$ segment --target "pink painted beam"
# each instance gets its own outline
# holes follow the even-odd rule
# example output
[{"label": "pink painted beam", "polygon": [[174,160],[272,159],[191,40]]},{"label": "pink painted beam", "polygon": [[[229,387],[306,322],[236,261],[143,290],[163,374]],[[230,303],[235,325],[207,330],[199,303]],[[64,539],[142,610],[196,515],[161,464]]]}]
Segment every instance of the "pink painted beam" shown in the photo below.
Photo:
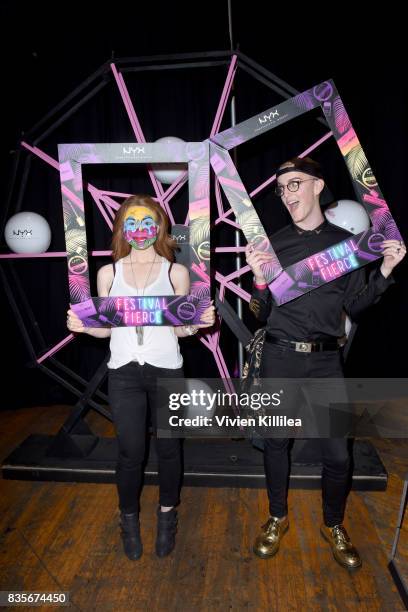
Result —
[{"label": "pink painted beam", "polygon": [[211,350],[211,347],[209,342],[204,336],[200,336],[199,339],[202,344],[209,350]]},{"label": "pink painted beam", "polygon": [[[135,110],[130,98],[125,82],[121,73],[120,74],[112,62],[111,68],[120,93],[137,141],[141,143],[146,142],[142,129]],[[151,169],[147,170],[157,197],[169,216],[171,223],[174,224],[174,219],[168,203],[163,199],[164,193],[161,183],[157,179]]]},{"label": "pink painted beam", "polygon": [[59,172],[60,169],[59,164],[57,161],[37,147],[33,147],[24,141],[23,142],[22,140],[21,145],[32,153],[34,154],[45,161]]},{"label": "pink painted beam", "polygon": [[235,253],[244,252],[246,248],[247,247],[217,247],[215,248],[215,252],[226,253]]},{"label": "pink painted beam", "polygon": [[74,334],[70,334],[46,353],[37,359],[37,363],[39,364],[41,363],[47,358],[54,354],[65,346],[74,339]]},{"label": "pink painted beam", "polygon": [[184,171],[168,188],[164,193],[164,198],[168,201],[174,196],[185,183],[188,179],[188,172]]},{"label": "pink painted beam", "polygon": [[[215,361],[219,371],[221,377],[227,381],[230,377],[228,370],[223,357],[221,351],[219,347],[213,348],[209,341],[204,338],[205,337],[200,337],[200,341],[206,348],[212,352]],[[228,381],[227,383],[227,389],[228,387]],[[230,382],[229,385],[230,387]]]},{"label": "pink painted beam", "polygon": [[[2,254],[0,255],[0,259],[13,259],[36,258],[42,258],[63,257],[67,257],[67,252],[56,252],[34,253],[26,253],[16,254],[18,253]],[[111,255],[112,251],[110,249],[105,251],[92,251],[88,253],[92,256],[104,256]]]},{"label": "pink painted beam", "polygon": [[226,281],[225,277],[219,273],[217,272],[216,271],[215,278],[216,280],[222,284],[220,285],[224,285],[229,289],[235,293],[240,297],[246,301],[249,302],[251,297],[249,293],[245,291],[234,283],[230,281]]},{"label": "pink painted beam", "polygon": [[221,124],[227,102],[231,89],[236,71],[237,67],[237,56],[233,54],[227,76],[221,97],[216,114],[212,128],[210,136],[214,136],[218,131]]},{"label": "pink painted beam", "polygon": [[226,217],[230,216],[233,212],[233,210],[234,209],[230,208],[226,211],[216,219],[215,224],[218,224],[226,221]]},{"label": "pink painted beam", "polygon": [[[314,150],[334,134],[330,131],[324,136],[299,155],[300,158],[305,156]],[[259,193],[263,189],[273,182],[276,178],[275,174],[260,185],[249,194],[251,198]],[[215,224],[218,224],[222,222],[232,223],[227,220],[226,217],[231,215],[233,212],[232,208],[230,208],[226,211],[215,220]]]},{"label": "pink painted beam", "polygon": [[[105,193],[99,191],[99,196],[100,200],[104,202],[109,208],[114,210],[115,211],[119,210],[121,206],[121,204],[112,199],[110,196]],[[130,197],[126,194],[122,194],[124,199],[125,198]]]},{"label": "pink painted beam", "polygon": [[[129,197],[135,194],[127,194],[120,192],[115,192],[103,190],[100,190],[100,193],[104,196],[114,196],[126,198]],[[120,206],[118,203],[118,207]],[[115,204],[117,204],[116,201]]]},{"label": "pink painted beam", "polygon": [[233,280],[233,279],[241,276],[247,272],[249,272],[251,270],[249,265],[246,265],[235,271],[234,272],[229,274],[230,275],[225,276],[225,280],[228,281]]},{"label": "pink painted beam", "polygon": [[227,381],[230,377],[228,370],[221,352],[219,349],[217,351],[213,351],[213,355],[219,370],[222,378]]},{"label": "pink painted beam", "polygon": [[[124,80],[122,74],[118,73],[114,67],[114,74],[127,112],[130,120],[137,140],[142,143],[146,141],[139,122],[136,112],[132,103]],[[157,197],[162,203],[163,189],[161,184],[155,176],[152,170],[148,168],[148,173]]]},{"label": "pink painted beam", "polygon": [[133,131],[139,143],[145,143],[146,141],[138,118],[133,105],[131,102],[129,94],[122,75],[121,75],[113,62],[110,66],[112,71],[117,85],[127,112],[130,121],[132,126]]},{"label": "pink painted beam", "polygon": [[[32,147],[27,143],[23,141],[21,145],[28,150],[53,167],[58,171],[60,170],[59,163],[40,149],[37,147]],[[83,204],[79,198],[65,186],[62,186],[62,191],[72,203],[74,203],[83,211],[84,209]]]},{"label": "pink painted beam", "polygon": [[[210,343],[212,352],[213,351],[217,350],[217,349],[219,345],[219,340],[220,332],[219,330],[211,333],[210,338]],[[220,322],[221,324],[221,317],[218,317]]]},{"label": "pink painted beam", "polygon": [[[115,65],[112,62],[111,68],[120,93],[133,130],[136,137],[137,142],[142,143],[146,142],[137,114],[133,105],[122,74],[117,70]],[[163,206],[162,197],[163,199],[163,189],[161,184],[154,175],[153,171],[149,169],[148,172],[157,197]]]},{"label": "pink painted beam", "polygon": [[[107,214],[109,214],[113,222],[116,216],[115,211],[109,206],[107,206],[106,209]],[[102,199],[101,202],[105,203],[104,199],[103,201]]]},{"label": "pink painted beam", "polygon": [[4,254],[0,255],[0,259],[14,259],[35,258],[39,258],[62,257],[67,257],[67,252],[46,252],[44,253],[16,253]]},{"label": "pink painted beam", "polygon": [[222,198],[220,186],[218,179],[216,177],[215,184],[215,193],[217,206],[219,217],[220,218],[224,216],[224,211]]},{"label": "pink painted beam", "polygon": [[209,284],[210,282],[210,278],[208,274],[204,271],[203,272],[202,268],[195,263],[193,263],[191,267],[191,268],[197,275],[198,276],[207,283]]},{"label": "pink painted beam", "polygon": [[250,294],[239,287],[234,283],[230,282],[228,282],[227,284],[226,282],[226,287],[232,291],[241,298],[248,302],[249,302],[251,298]]},{"label": "pink painted beam", "polygon": [[105,208],[102,204],[99,197],[99,190],[90,186],[89,189],[94,201],[98,208],[101,214],[111,231],[113,230],[113,225],[112,221],[109,217]]},{"label": "pink painted beam", "polygon": [[100,199],[94,199],[95,202],[101,214],[111,231],[113,230],[113,224],[106,211],[104,207],[99,200]]},{"label": "pink painted beam", "polygon": [[[314,150],[334,134],[330,131],[320,139],[317,141],[307,149],[300,154],[299,153],[299,157],[304,157]],[[249,194],[251,198],[258,193],[267,186],[273,182],[276,178],[276,174],[275,174],[259,186]]]},{"label": "pink painted beam", "polygon": [[[23,141],[21,144],[22,146],[59,171],[60,170],[59,163],[40,149],[37,147],[32,147]],[[64,185],[62,187],[62,193],[73,203],[77,205],[82,212],[84,210],[84,206],[82,201],[72,192]],[[87,185],[87,190],[93,185]]]},{"label": "pink painted beam", "polygon": [[106,205],[106,209],[108,213],[111,217],[113,222],[116,216],[116,213],[119,209],[121,205],[107,195],[101,195],[100,197],[100,201],[104,203]]}]

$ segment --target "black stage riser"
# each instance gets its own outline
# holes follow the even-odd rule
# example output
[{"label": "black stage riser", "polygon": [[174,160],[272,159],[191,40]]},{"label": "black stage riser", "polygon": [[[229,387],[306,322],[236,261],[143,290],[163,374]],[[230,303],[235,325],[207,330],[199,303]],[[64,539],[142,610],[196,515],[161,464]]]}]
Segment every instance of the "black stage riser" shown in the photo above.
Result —
[{"label": "black stage riser", "polygon": [[[47,456],[47,451],[54,440],[53,436],[31,435],[3,462],[2,471],[4,479],[41,481],[105,483],[114,483],[117,447],[115,438],[99,438],[92,453],[86,457],[73,458],[69,457],[63,459]],[[265,488],[262,452],[253,448],[248,440],[203,440],[185,440],[184,445],[184,486],[258,488]],[[385,490],[387,486],[387,473],[373,446],[368,441],[355,441],[353,449],[353,459],[354,465],[352,485],[353,490]],[[312,441],[297,441],[292,452],[292,461],[290,487],[294,489],[319,489],[321,484],[321,466],[317,461]],[[150,449],[150,456],[145,471],[145,484],[157,484],[157,464],[153,443]]]},{"label": "black stage riser", "polygon": [[[115,475],[113,470],[108,473],[92,473],[78,470],[70,472],[45,468],[40,471],[33,469],[21,469],[17,466],[4,466],[2,474],[4,479],[32,481],[57,482],[76,482],[115,484]],[[204,472],[195,474],[188,473],[184,474],[183,486],[211,487],[216,488],[240,488],[261,489],[265,488],[265,478],[254,474],[210,474]],[[321,488],[321,475],[305,476],[297,473],[296,464],[292,469],[290,481],[290,489],[316,490]],[[385,491],[387,486],[387,477],[380,476],[368,479],[363,476],[353,477],[352,489],[356,491]],[[145,472],[145,485],[158,485],[157,472]]]}]

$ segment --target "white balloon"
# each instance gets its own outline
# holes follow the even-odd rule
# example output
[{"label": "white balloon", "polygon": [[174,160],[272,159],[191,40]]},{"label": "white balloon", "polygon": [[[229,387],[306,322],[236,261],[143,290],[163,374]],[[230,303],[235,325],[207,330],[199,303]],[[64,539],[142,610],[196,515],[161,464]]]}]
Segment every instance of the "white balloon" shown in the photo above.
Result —
[{"label": "white balloon", "polygon": [[48,249],[51,241],[51,229],[46,219],[37,213],[27,211],[18,213],[11,217],[7,222],[5,228],[5,240],[9,248],[16,253],[43,253]]},{"label": "white balloon", "polygon": [[348,337],[350,333],[352,326],[352,322],[350,318],[349,318],[347,314],[345,317],[345,335]]},{"label": "white balloon", "polygon": [[[184,170],[180,168],[180,164],[172,164],[158,163],[156,164],[152,164],[153,173],[159,182],[166,184],[171,184],[176,180],[183,174]],[[158,139],[154,142],[159,143],[172,144],[175,143],[182,143],[186,142],[177,137],[169,136]]]},{"label": "white balloon", "polygon": [[[212,405],[209,403],[208,396],[213,396],[215,392],[211,388],[208,384],[201,380],[197,379],[185,379],[185,388],[184,392],[189,394],[192,398],[192,392],[196,391],[197,405],[192,403],[184,408],[184,415],[188,418],[193,418],[197,416],[204,416],[213,417],[217,407],[216,402]],[[203,397],[203,401],[201,401],[201,397]]]},{"label": "white balloon", "polygon": [[354,234],[358,234],[370,228],[370,218],[363,205],[355,201],[345,199],[334,203],[327,207],[324,213],[329,222]]}]

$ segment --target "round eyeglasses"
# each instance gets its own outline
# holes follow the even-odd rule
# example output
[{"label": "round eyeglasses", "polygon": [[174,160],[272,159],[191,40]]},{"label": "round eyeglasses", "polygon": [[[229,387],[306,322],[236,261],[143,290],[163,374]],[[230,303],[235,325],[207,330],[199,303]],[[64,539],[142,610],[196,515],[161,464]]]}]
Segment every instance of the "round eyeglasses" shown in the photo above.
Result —
[{"label": "round eyeglasses", "polygon": [[290,192],[294,192],[298,191],[300,184],[304,182],[312,181],[317,180],[316,178],[312,178],[310,179],[305,179],[303,180],[297,179],[289,181],[287,185],[277,185],[275,188],[275,194],[279,197],[283,196],[285,188],[286,187]]}]

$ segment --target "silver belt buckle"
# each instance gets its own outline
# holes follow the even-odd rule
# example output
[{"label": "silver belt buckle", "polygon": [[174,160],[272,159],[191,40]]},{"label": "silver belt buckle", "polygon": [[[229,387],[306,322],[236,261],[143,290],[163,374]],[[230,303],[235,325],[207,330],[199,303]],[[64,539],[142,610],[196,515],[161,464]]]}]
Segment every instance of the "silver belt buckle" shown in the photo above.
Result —
[{"label": "silver belt buckle", "polygon": [[296,342],[295,345],[295,350],[298,352],[311,352],[312,348],[312,343],[304,342]]}]

